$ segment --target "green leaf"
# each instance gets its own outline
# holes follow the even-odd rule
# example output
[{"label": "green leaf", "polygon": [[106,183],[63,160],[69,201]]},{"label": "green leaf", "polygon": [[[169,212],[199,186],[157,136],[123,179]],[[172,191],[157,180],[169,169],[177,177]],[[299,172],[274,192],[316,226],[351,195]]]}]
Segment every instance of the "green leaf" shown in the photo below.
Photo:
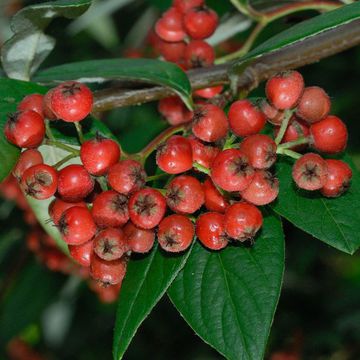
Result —
[{"label": "green leaf", "polygon": [[35,84],[21,81],[4,78],[0,78],[0,83],[0,165],[0,182],[4,180],[8,175],[17,161],[20,151],[18,148],[10,144],[6,139],[4,135],[3,129],[7,119],[7,114],[16,111],[17,103],[25,96],[31,93],[44,93],[44,88]]},{"label": "green leaf", "polygon": [[323,197],[320,193],[302,191],[296,188],[291,176],[293,160],[287,159],[282,159],[277,162],[277,175],[280,181],[280,192],[277,200],[272,206],[273,210],[304,231],[310,234],[331,246],[346,253],[352,254],[360,247],[360,175],[352,163],[349,157],[345,156],[343,160],[349,163],[353,171],[353,177],[351,186],[347,193],[338,198],[331,199]]},{"label": "green leaf", "polygon": [[156,246],[151,253],[130,261],[127,271],[126,276],[121,289],[116,318],[113,346],[113,355],[114,359],[121,359],[135,334],[138,328],[164,294],[167,289],[186,262],[191,251],[187,251],[185,254],[175,255],[170,255],[163,252]]},{"label": "green leaf", "polygon": [[264,55],[271,53],[309,38],[329,30],[348,23],[360,18],[360,2],[355,2],[355,3],[344,6],[332,11],[327,12],[296,25],[287,30],[280,33],[266,41],[251,51],[246,55],[238,60],[233,66],[229,72],[234,75],[241,73],[249,62]]},{"label": "green leaf", "polygon": [[284,240],[280,219],[266,211],[264,218],[264,224],[260,235],[252,248],[238,247],[231,246],[219,252],[212,252],[205,249],[198,243],[194,247],[185,266],[173,283],[168,292],[171,300],[180,313],[197,334],[207,343],[212,346],[229,360],[250,359],[263,359],[267,340],[280,294],[284,268]]},{"label": "green leaf", "polygon": [[1,52],[1,57],[3,68],[7,75],[12,78],[24,80],[28,80],[55,46],[55,40],[51,37],[44,34],[43,31],[54,18],[59,17],[63,17],[71,19],[79,16],[87,10],[91,3],[91,0],[59,0],[57,1],[52,1],[26,7],[19,11],[13,18],[11,22],[11,29],[14,34],[3,46]]},{"label": "green leaf", "polygon": [[81,82],[103,82],[109,80],[119,79],[123,80],[138,81],[165,86],[171,88],[174,92],[180,96],[190,109],[192,105],[191,94],[191,85],[185,73],[175,64],[158,60],[146,59],[104,59],[102,60],[85,61],[65,64],[50,68],[40,72],[36,76],[33,80],[45,83],[56,81],[73,80],[77,80]]}]

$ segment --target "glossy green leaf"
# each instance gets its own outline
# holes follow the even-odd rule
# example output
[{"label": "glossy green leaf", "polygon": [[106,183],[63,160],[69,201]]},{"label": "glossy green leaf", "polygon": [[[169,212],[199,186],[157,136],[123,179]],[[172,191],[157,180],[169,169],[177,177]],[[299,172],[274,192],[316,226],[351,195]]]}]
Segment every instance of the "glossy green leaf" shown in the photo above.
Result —
[{"label": "glossy green leaf", "polygon": [[11,29],[14,34],[3,46],[1,52],[1,56],[3,68],[7,75],[12,78],[24,80],[29,80],[31,75],[40,65],[55,46],[55,40],[51,37],[44,34],[43,31],[54,18],[59,17],[63,17],[71,19],[79,16],[88,9],[92,0],[57,0],[29,6],[22,9],[14,16],[11,22]]},{"label": "glossy green leaf", "polygon": [[138,328],[164,294],[178,273],[187,261],[190,251],[188,251],[184,254],[166,254],[156,246],[151,253],[130,261],[127,271],[126,276],[121,289],[119,300],[115,326],[113,346],[113,353],[114,359],[121,359],[135,334]]},{"label": "glossy green leaf", "polygon": [[351,186],[347,193],[338,198],[331,199],[323,197],[320,193],[302,191],[295,186],[291,174],[293,161],[289,159],[281,159],[277,164],[276,169],[277,175],[280,181],[280,192],[277,200],[272,206],[275,212],[282,216],[299,228],[315,237],[339,250],[352,254],[360,247],[360,175],[351,162],[348,156],[343,159],[352,165],[353,173],[353,178]]},{"label": "glossy green leaf", "polygon": [[54,81],[73,80],[77,80],[81,82],[103,82],[109,80],[119,79],[123,80],[138,81],[165,86],[170,88],[181,97],[188,107],[192,107],[191,92],[191,85],[185,73],[175,64],[158,60],[146,59],[105,59],[101,60],[85,61],[65,64],[50,68],[40,72],[36,76],[33,80],[45,83],[49,83]]},{"label": "glossy green leaf", "polygon": [[222,251],[216,252],[208,251],[198,244],[193,249],[185,266],[173,283],[168,292],[171,300],[177,309],[192,328],[202,339],[230,360],[251,359],[255,360],[263,359],[267,340],[280,294],[284,268],[284,240],[280,219],[266,211],[264,219],[264,224],[260,235],[252,248],[230,246]]}]

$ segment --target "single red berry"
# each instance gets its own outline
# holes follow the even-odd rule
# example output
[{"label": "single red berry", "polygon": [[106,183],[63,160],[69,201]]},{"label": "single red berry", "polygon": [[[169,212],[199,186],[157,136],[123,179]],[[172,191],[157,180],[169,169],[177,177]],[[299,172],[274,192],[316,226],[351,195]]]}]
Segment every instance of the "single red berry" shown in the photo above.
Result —
[{"label": "single red berry", "polygon": [[119,145],[113,140],[105,138],[98,134],[94,139],[86,141],[83,143],[80,149],[80,157],[83,164],[85,168],[90,174],[98,176],[104,175],[112,165],[116,164],[119,160],[121,154]]},{"label": "single red berry", "polygon": [[173,0],[173,4],[172,5],[184,14],[193,8],[202,6],[204,4],[204,0]]},{"label": "single red berry", "polygon": [[174,214],[164,218],[160,223],[158,229],[158,241],[161,248],[169,252],[180,252],[186,250],[191,244],[194,237],[194,227],[192,223],[186,216]]},{"label": "single red berry", "polygon": [[312,191],[317,190],[322,188],[326,182],[328,171],[327,164],[325,160],[319,155],[314,153],[307,153],[297,160],[293,166],[292,175],[293,178],[299,188]]},{"label": "single red berry", "polygon": [[184,41],[174,42],[169,42],[159,39],[158,49],[160,53],[166,61],[177,63],[180,63],[184,61],[185,50],[186,48],[186,44]]},{"label": "single red berry", "polygon": [[281,125],[283,121],[284,117],[284,111],[279,110],[274,107],[267,102],[269,101],[264,100],[260,102],[260,108],[263,113],[266,117],[268,122],[274,125]]},{"label": "single red berry", "polygon": [[119,283],[114,285],[104,284],[100,282],[93,280],[89,285],[91,289],[91,290],[95,291],[100,301],[101,302],[107,304],[113,303],[118,299],[122,284],[122,282]]},{"label": "single red berry", "polygon": [[229,126],[227,117],[223,110],[219,107],[215,105],[211,104],[204,104],[206,105],[201,105],[195,109],[194,114],[192,127],[192,131],[195,136],[202,140],[206,142],[214,142],[219,140],[226,136]]},{"label": "single red berry", "polygon": [[91,257],[90,268],[90,274],[92,278],[102,283],[106,287],[110,285],[113,285],[121,283],[125,277],[128,259],[125,257],[115,260],[111,261],[107,261],[102,259],[95,254]]},{"label": "single red berry", "polygon": [[312,139],[312,147],[318,151],[328,153],[330,154],[342,152],[346,147],[348,138],[348,134],[346,126],[342,120],[335,116],[330,115],[320,121],[315,123],[310,126],[310,132]]},{"label": "single red berry", "polygon": [[167,187],[166,198],[167,204],[171,210],[178,213],[187,214],[191,214],[198,210],[202,206],[204,202],[204,194],[201,183],[195,178],[191,176],[185,175],[180,175],[172,180]]},{"label": "single red berry", "polygon": [[94,187],[94,181],[90,175],[87,171],[82,165],[73,164],[65,167],[59,171],[58,182],[58,192],[63,201],[70,202],[77,202],[83,199],[90,194]]},{"label": "single red berry", "polygon": [[16,165],[12,171],[12,173],[18,181],[20,181],[23,174],[27,169],[35,165],[41,164],[43,163],[43,159],[42,155],[38,150],[34,149],[29,149],[22,152]]},{"label": "single red berry", "polygon": [[90,265],[91,256],[93,251],[93,240],[91,240],[79,245],[68,245],[70,255],[76,262],[85,267],[89,267]]},{"label": "single red berry", "polygon": [[108,172],[107,179],[109,184],[112,188],[118,192],[126,195],[131,193],[140,189],[145,185],[145,181],[147,176],[143,167],[138,161],[128,159],[119,162],[111,167]]},{"label": "single red berry", "polygon": [[126,196],[110,189],[109,191],[105,191],[99,194],[93,202],[92,213],[95,222],[98,226],[102,228],[111,227],[120,227],[124,225],[129,219],[128,204],[128,200]]},{"label": "single red berry", "polygon": [[58,227],[61,234],[64,240],[67,244],[74,245],[79,245],[84,243],[92,239],[96,232],[96,226],[94,221],[90,212],[87,208],[78,206],[74,206],[66,210],[61,217],[59,221]]},{"label": "single red berry", "polygon": [[220,94],[223,90],[223,86],[221,85],[218,86],[208,87],[207,88],[199,89],[195,91],[194,90],[194,94],[205,99],[211,99]]},{"label": "single red berry", "polygon": [[29,168],[23,173],[21,183],[21,187],[27,196],[28,195],[34,197],[35,199],[42,200],[47,199],[54,195],[56,191],[58,184],[58,175],[56,170],[52,167],[48,165],[44,164],[39,164],[33,166]]},{"label": "single red berry", "polygon": [[329,114],[331,106],[331,101],[329,97],[323,89],[314,85],[313,87],[306,87],[297,106],[296,115],[310,124],[317,122],[324,118]]},{"label": "single red berry", "polygon": [[43,100],[43,108],[42,110],[45,118],[46,118],[49,120],[56,120],[57,118],[57,117],[54,113],[51,108],[51,101],[52,95],[55,89],[54,87],[53,89],[51,89],[44,95]]},{"label": "single red berry", "polygon": [[108,228],[103,230],[97,234],[93,241],[94,243],[93,247],[94,251],[101,259],[109,261],[115,260],[121,258],[129,249],[124,232],[120,229],[112,228]]},{"label": "single red berry", "polygon": [[129,213],[131,221],[137,226],[144,229],[151,229],[158,225],[161,220],[164,216],[166,209],[166,201],[163,195],[158,191],[154,189],[149,188],[145,188],[136,192],[130,197],[129,204]]},{"label": "single red berry", "polygon": [[202,143],[201,141],[194,136],[189,136],[188,141],[189,139],[192,149],[192,158],[193,162],[195,162],[207,168],[211,168],[211,166],[213,162],[216,157],[220,152],[219,148]]},{"label": "single red berry", "polygon": [[174,135],[164,144],[159,147],[157,151],[156,158],[156,162],[159,168],[165,172],[171,174],[178,174],[190,170],[192,167],[192,149],[189,140],[183,137],[184,136]]},{"label": "single red berry", "polygon": [[160,100],[158,105],[158,109],[162,116],[167,120],[170,125],[175,126],[180,124],[187,123],[191,121],[193,116],[193,113],[187,109],[185,105],[180,98],[176,96],[171,96],[173,97],[168,97]]},{"label": "single red berry", "polygon": [[183,27],[183,16],[181,12],[175,8],[171,8],[163,13],[162,17],[156,22],[155,27],[156,34],[162,39],[169,42],[177,42],[181,41],[185,38],[186,34]]},{"label": "single red berry", "polygon": [[128,245],[131,251],[138,253],[146,253],[150,251],[153,247],[155,238],[155,234],[154,230],[146,229],[142,229],[135,226],[132,222],[128,222],[123,229],[125,235],[127,239]]},{"label": "single red berry", "polygon": [[257,169],[268,169],[275,163],[276,159],[276,154],[277,146],[273,139],[266,135],[260,134],[256,134],[247,137],[240,143],[239,150],[248,157],[249,163],[251,166]]},{"label": "single red berry", "polygon": [[23,98],[19,104],[18,103],[17,110],[20,111],[31,110],[37,112],[43,119],[45,116],[43,110],[43,98],[44,96],[40,94],[30,94]]},{"label": "single red berry", "polygon": [[190,9],[184,16],[184,28],[187,33],[191,38],[199,40],[207,38],[211,36],[215,31],[218,24],[218,16],[216,12],[209,8],[205,6],[201,6],[194,8]]},{"label": "single red berry", "polygon": [[26,110],[24,111],[19,111],[8,115],[6,123],[4,127],[4,133],[8,141],[13,144],[19,147],[26,148],[34,148],[39,146],[42,142],[44,138],[45,134],[45,129],[44,120],[37,112],[30,110]]},{"label": "single red berry", "polygon": [[206,67],[210,66],[214,63],[215,57],[215,52],[213,47],[206,42],[202,40],[191,40],[186,47],[184,55],[185,63],[188,68],[195,68]]},{"label": "single red berry", "polygon": [[221,152],[214,160],[211,171],[211,177],[214,183],[222,189],[226,191],[242,191],[250,184],[254,175],[254,170],[249,163],[248,157],[239,150],[235,149],[228,149]]},{"label": "single red berry", "polygon": [[225,232],[225,228],[224,223],[225,216],[216,212],[209,212],[200,215],[196,222],[196,234],[201,243],[207,248],[214,250],[219,250],[224,248],[228,245],[228,241],[227,236]]},{"label": "single red berry", "polygon": [[205,197],[205,206],[209,211],[213,211],[217,212],[224,213],[226,209],[229,205],[229,203],[227,200],[219,191],[215,186],[210,178],[207,178],[203,184],[203,189]]},{"label": "single red berry", "polygon": [[229,121],[230,127],[232,131],[235,135],[243,137],[259,133],[263,128],[266,122],[266,118],[264,114],[251,101],[246,99],[247,100],[239,100],[234,102],[230,107],[228,114]]},{"label": "single red berry", "polygon": [[56,198],[49,205],[48,212],[51,219],[55,225],[58,225],[61,218],[64,212],[68,209],[75,206],[86,208],[87,208],[86,203],[84,202],[79,202],[73,203],[65,202],[60,199]]},{"label": "single red berry", "polygon": [[258,231],[261,227],[263,222],[263,218],[261,212],[255,205],[243,202],[241,202],[229,206],[225,213],[225,230],[228,236],[233,239],[238,240],[242,242],[248,240],[252,241]]},{"label": "single red berry", "polygon": [[243,191],[241,193],[242,199],[248,202],[258,206],[264,205],[268,204],[272,202],[277,198],[279,191],[279,182],[277,178],[268,171],[261,170],[257,170],[250,185]]},{"label": "single red berry", "polygon": [[348,164],[340,160],[332,159],[326,159],[327,166],[328,170],[326,181],[324,185],[320,190],[323,195],[327,197],[337,197],[343,194],[350,187],[350,183],[352,176],[352,171]]},{"label": "single red berry", "polygon": [[278,109],[282,110],[289,109],[295,107],[299,100],[304,90],[304,80],[302,76],[299,72],[295,71],[287,71],[278,74],[272,77],[267,81],[266,86],[266,95],[271,104]]},{"label": "single red berry", "polygon": [[93,96],[91,90],[86,85],[73,81],[67,81],[54,88],[51,94],[50,104],[50,108],[57,118],[61,119],[67,122],[75,122],[83,120],[91,112],[93,103]]}]

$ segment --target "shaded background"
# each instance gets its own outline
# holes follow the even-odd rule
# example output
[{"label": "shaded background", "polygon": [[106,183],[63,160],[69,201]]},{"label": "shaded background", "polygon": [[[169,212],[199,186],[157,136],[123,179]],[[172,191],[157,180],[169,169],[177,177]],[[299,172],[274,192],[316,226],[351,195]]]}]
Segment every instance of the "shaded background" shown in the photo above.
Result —
[{"label": "shaded background", "polygon": [[[28,251],[24,240],[29,231],[20,210],[10,201],[0,200],[0,336],[7,340],[16,335],[32,346],[46,359],[111,359],[112,335],[116,306],[102,304],[86,284],[75,278],[52,272],[35,260],[32,254]],[[286,223],[286,269],[283,290],[268,345],[268,357],[278,350],[299,353],[303,359],[360,359],[360,255],[349,256],[338,252]],[[56,48],[43,65],[45,67],[67,62],[99,58],[120,57],[139,46],[153,20],[171,2],[166,0],[112,1],[101,0],[97,2],[113,4],[110,13],[102,18],[92,17],[72,23],[62,19],[55,20],[47,32],[58,39]],[[201,341],[179,316],[166,296],[141,326],[126,355],[125,359],[221,359],[222,357]],[[332,112],[342,118],[349,127],[349,148],[355,160],[360,164],[360,48],[356,48],[302,69],[306,84],[324,87],[331,97],[333,103]],[[104,120],[119,138],[125,150],[131,152],[137,151],[167,125],[157,113],[156,104],[147,104],[142,106],[118,109],[104,115]],[[2,0],[0,12],[0,41],[9,37],[8,19],[15,9],[35,2]],[[314,12],[304,12],[278,21],[267,28],[260,38],[259,42],[284,29],[315,14]],[[229,2],[212,0],[206,2],[223,16],[233,9]],[[244,32],[235,37],[235,44],[243,41],[249,32]],[[7,358],[3,342],[0,351],[0,358]],[[259,87],[253,94],[263,96],[263,87]]]}]

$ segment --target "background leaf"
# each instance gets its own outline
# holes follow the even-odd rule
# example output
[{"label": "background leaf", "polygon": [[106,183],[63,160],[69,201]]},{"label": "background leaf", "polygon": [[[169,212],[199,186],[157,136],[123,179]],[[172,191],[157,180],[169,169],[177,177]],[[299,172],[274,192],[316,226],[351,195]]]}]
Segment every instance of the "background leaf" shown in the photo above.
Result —
[{"label": "background leaf", "polygon": [[319,192],[308,192],[299,190],[292,180],[292,166],[294,162],[287,158],[277,162],[276,171],[278,177],[280,181],[280,191],[277,200],[272,206],[275,212],[282,216],[299,228],[315,237],[339,250],[352,254],[360,247],[360,175],[352,163],[349,157],[347,155],[342,159],[349,163],[353,171],[353,177],[350,189],[341,197],[332,199],[323,197]]},{"label": "background leaf", "polygon": [[190,251],[180,254],[166,254],[156,246],[151,253],[131,260],[129,264],[125,279],[122,285],[118,305],[115,326],[113,349],[114,359],[121,359],[130,343],[138,328],[161,298],[176,276],[186,262],[189,255]]},{"label": "background leaf", "polygon": [[13,18],[11,22],[11,29],[14,34],[3,46],[1,52],[1,57],[3,68],[7,75],[12,78],[24,80],[29,80],[30,76],[39,66],[55,46],[55,40],[51,37],[46,35],[42,32],[55,17],[65,17],[71,19],[79,16],[88,9],[92,0],[59,0],[26,7],[17,13]]},{"label": "background leaf", "polygon": [[124,80],[132,80],[161,85],[171,88],[181,97],[188,107],[192,107],[191,92],[191,85],[185,73],[176,65],[172,63],[157,60],[147,59],[106,59],[102,60],[84,61],[61,65],[44,70],[38,73],[34,79],[36,81],[47,83],[55,81],[74,80],[82,82],[103,82],[107,80],[121,79]]},{"label": "background leaf", "polygon": [[254,247],[250,248],[230,246],[220,252],[212,252],[205,249],[198,243],[194,247],[185,266],[171,286],[168,292],[171,300],[184,318],[201,338],[212,346],[229,360],[250,359],[263,359],[266,343],[280,294],[284,267],[284,240],[280,219],[265,211],[264,224],[260,235],[256,240]]}]

